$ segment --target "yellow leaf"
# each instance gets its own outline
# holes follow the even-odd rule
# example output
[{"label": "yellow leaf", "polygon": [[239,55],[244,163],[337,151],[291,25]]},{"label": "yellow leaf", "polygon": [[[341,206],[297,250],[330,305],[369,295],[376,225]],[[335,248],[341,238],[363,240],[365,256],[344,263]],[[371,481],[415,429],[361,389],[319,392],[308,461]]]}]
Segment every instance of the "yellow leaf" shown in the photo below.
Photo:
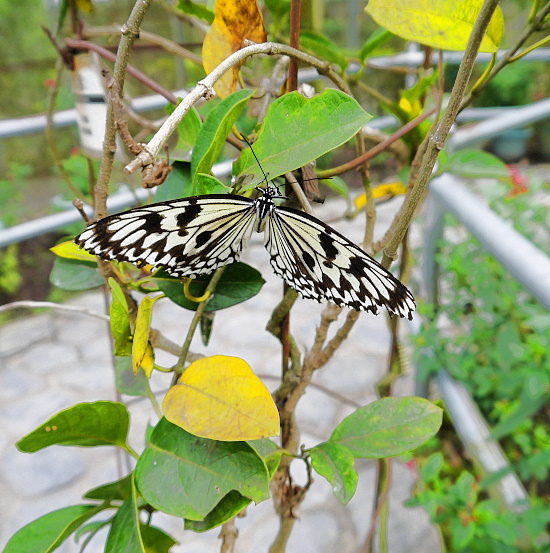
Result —
[{"label": "yellow leaf", "polygon": [[[215,6],[215,17],[212,25],[205,37],[202,50],[203,66],[208,74],[229,56],[243,47],[245,39],[251,40],[257,43],[262,43],[266,41],[266,35],[262,15],[256,0],[217,0]],[[242,63],[227,71],[223,76],[214,86],[215,91],[221,98],[225,98],[235,91],[239,69]]]},{"label": "yellow leaf", "polygon": [[277,409],[268,390],[246,362],[239,358],[219,355],[204,358],[194,362],[185,370],[177,384],[170,389],[163,402],[163,410],[166,418],[172,423],[197,436],[224,441],[240,441],[258,439],[279,434],[279,418]]},{"label": "yellow leaf", "polygon": [[79,248],[73,241],[67,241],[62,243],[58,244],[50,249],[53,253],[60,257],[78,260],[82,261],[95,262],[97,261],[96,256],[93,255],[84,250]]},{"label": "yellow leaf", "polygon": [[151,299],[149,296],[145,296],[139,305],[135,323],[134,334],[132,344],[132,363],[134,375],[138,372],[140,367],[143,369],[147,377],[150,377],[154,364],[154,353],[149,341],[150,326],[152,315],[153,306],[156,301],[164,296],[161,295]]},{"label": "yellow leaf", "polygon": [[[400,182],[395,182],[391,183],[385,183],[380,185],[373,188],[373,198],[376,199],[382,198],[388,196],[402,195],[407,193],[407,187]],[[354,204],[357,210],[364,208],[366,204],[366,195],[367,194],[363,193],[354,200]]]},{"label": "yellow leaf", "polygon": [[[448,50],[464,50],[484,0],[394,0],[390,2],[386,0],[370,0],[365,9],[377,23],[399,36],[408,40],[416,41],[433,47]],[[480,47],[480,52],[494,52],[498,50],[503,35],[504,25],[502,12],[498,6],[490,22]]]},{"label": "yellow leaf", "polygon": [[407,187],[400,182],[394,182],[390,183],[385,183],[378,186],[373,189],[373,197],[376,199],[388,196],[402,195],[407,193],[408,190]]}]

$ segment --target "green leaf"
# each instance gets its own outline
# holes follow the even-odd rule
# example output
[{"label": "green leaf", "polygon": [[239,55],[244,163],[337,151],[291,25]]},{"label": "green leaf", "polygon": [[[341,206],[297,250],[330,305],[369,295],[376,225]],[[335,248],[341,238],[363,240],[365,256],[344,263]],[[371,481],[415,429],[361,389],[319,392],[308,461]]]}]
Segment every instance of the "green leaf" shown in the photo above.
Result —
[{"label": "green leaf", "polygon": [[[254,296],[259,292],[265,281],[257,270],[241,262],[227,266],[217,286],[214,294],[206,305],[206,311],[214,311],[232,306],[242,302]],[[162,292],[175,303],[187,309],[195,311],[200,304],[189,300],[184,296],[182,280],[173,278],[163,271],[156,271],[154,280]],[[204,293],[212,275],[199,275],[190,284],[190,293],[195,297],[201,297]]]},{"label": "green leaf", "polygon": [[[270,180],[303,166],[346,142],[356,134],[362,126],[370,120],[371,116],[364,111],[356,100],[337,90],[329,89],[309,100],[296,92],[286,94],[271,104],[265,118],[257,140],[254,145],[254,151]],[[234,173],[240,182],[245,182],[247,188],[252,188],[264,180],[263,174],[249,148],[243,151],[234,166]]]},{"label": "green leaf", "polygon": [[405,398],[395,398],[391,397],[378,400],[368,405],[358,409],[340,423],[331,436],[330,440],[348,448],[356,458],[377,458],[395,456],[418,447],[437,432],[441,425],[442,417],[442,410],[429,401],[422,398],[411,397]]},{"label": "green leaf", "polygon": [[302,31],[300,34],[300,45],[301,49],[308,51],[320,59],[326,60],[339,66],[343,72],[347,67],[349,61],[342,55],[338,46],[323,35],[320,34],[313,31]]},{"label": "green leaf", "polygon": [[495,178],[508,184],[511,183],[511,175],[506,165],[498,158],[490,153],[477,150],[462,149],[448,156],[445,163],[440,166],[439,173],[448,172],[467,178]]},{"label": "green leaf", "polygon": [[107,401],[99,401],[94,403],[81,403],[59,412],[26,436],[17,442],[16,447],[23,452],[34,452],[52,445],[60,445],[89,447],[111,445],[116,445],[126,449],[126,440],[129,424],[129,412],[124,404]]},{"label": "green leaf", "polygon": [[87,520],[105,508],[103,505],[98,506],[88,505],[75,505],[51,512],[31,522],[16,532],[8,542],[2,553],[51,553],[79,527]]},{"label": "green leaf", "polygon": [[360,51],[359,56],[360,60],[364,63],[367,58],[382,44],[392,37],[393,33],[384,28],[380,27],[374,31],[363,45]]},{"label": "green leaf", "polygon": [[251,440],[246,441],[263,459],[268,469],[270,478],[272,477],[279,466],[283,451],[275,442],[268,438],[261,438],[263,439]]},{"label": "green leaf", "polygon": [[189,151],[193,148],[195,144],[202,125],[202,121],[196,108],[191,107],[179,124],[177,129],[178,139],[176,146],[176,151]]},{"label": "green leaf", "polygon": [[162,530],[156,527],[142,524],[140,527],[142,540],[145,547],[145,553],[168,553],[171,548],[178,542],[171,536],[167,534]]},{"label": "green leaf", "polygon": [[193,149],[191,160],[191,173],[195,179],[198,173],[210,173],[212,167],[219,155],[225,143],[225,140],[239,116],[244,107],[252,95],[254,91],[245,89],[232,94],[220,102],[207,116],[199,132],[196,143]]},{"label": "green leaf", "polygon": [[195,177],[194,184],[194,191],[197,195],[212,194],[228,193],[231,189],[231,187],[226,186],[216,178],[210,175],[202,173],[198,173]]},{"label": "green leaf", "polygon": [[132,491],[132,483],[133,473],[131,473],[119,480],[93,488],[84,494],[85,499],[108,501],[123,501],[131,497]]},{"label": "green leaf", "polygon": [[422,465],[420,470],[421,480],[424,482],[429,482],[439,477],[439,474],[444,464],[444,460],[443,456],[440,452],[436,452],[429,457]]},{"label": "green leaf", "polygon": [[184,13],[201,19],[210,25],[214,19],[214,12],[208,8],[203,4],[196,3],[189,0],[178,0],[177,8]]},{"label": "green leaf", "polygon": [[203,312],[200,318],[200,333],[202,342],[204,346],[208,346],[211,336],[214,322],[215,312],[209,311],[211,312]]},{"label": "green leaf", "polygon": [[355,493],[358,479],[358,475],[354,467],[354,456],[347,448],[331,441],[320,444],[313,448],[309,451],[311,458],[313,468],[330,483],[337,498],[344,504],[348,503]]},{"label": "green leaf", "polygon": [[157,190],[154,201],[158,202],[188,197],[193,195],[193,185],[191,177],[191,166],[190,162],[182,161],[175,161],[171,164],[172,170],[169,174],[167,179]]},{"label": "green leaf", "polygon": [[50,274],[50,281],[53,285],[65,290],[75,291],[80,290],[86,290],[96,288],[104,284],[105,282],[97,267],[97,265],[93,267],[73,260],[57,257],[54,262],[52,270]]},{"label": "green leaf", "polygon": [[131,495],[118,509],[113,519],[105,547],[105,553],[145,553],[144,546],[141,537],[138,510],[136,505],[135,486],[131,485],[132,491]]},{"label": "green leaf", "polygon": [[246,442],[225,442],[196,437],[162,418],[156,426],[151,436],[150,442],[138,461],[135,471],[137,485],[144,499],[154,507],[166,513],[192,520],[202,520],[208,515],[227,493],[234,490],[258,503],[269,497],[268,476],[264,462]]},{"label": "green leaf", "polygon": [[251,503],[251,499],[245,497],[235,490],[233,490],[226,494],[222,499],[206,517],[202,520],[198,521],[186,519],[184,523],[184,529],[198,532],[204,532],[223,524],[236,515]]},{"label": "green leaf", "polygon": [[114,342],[114,355],[119,356],[123,356],[130,355],[132,346],[131,341],[131,333],[129,312],[127,302],[121,287],[112,277],[109,277],[108,283],[111,288],[112,296],[110,308],[110,324]]},{"label": "green leaf", "polygon": [[327,179],[320,179],[320,183],[334,192],[343,197],[347,199],[349,196],[349,187],[347,183],[341,178],[337,176]]},{"label": "green leaf", "polygon": [[148,379],[143,371],[138,371],[138,373],[134,375],[132,364],[131,356],[125,356],[115,358],[115,374],[116,388],[120,393],[131,396],[147,396],[149,393]]}]

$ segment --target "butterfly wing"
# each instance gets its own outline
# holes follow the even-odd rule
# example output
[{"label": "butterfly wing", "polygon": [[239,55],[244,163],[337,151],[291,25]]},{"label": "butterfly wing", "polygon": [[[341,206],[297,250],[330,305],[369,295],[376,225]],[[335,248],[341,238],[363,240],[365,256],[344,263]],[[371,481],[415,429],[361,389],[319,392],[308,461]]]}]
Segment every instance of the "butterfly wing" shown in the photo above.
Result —
[{"label": "butterfly wing", "polygon": [[177,277],[193,277],[200,274],[207,274],[222,266],[236,262],[250,237],[256,215],[253,201],[239,196],[219,194],[168,201],[132,209],[122,213],[106,217],[88,226],[75,240],[79,246],[105,260],[127,261],[141,266],[149,264],[156,268],[162,267],[170,274]]},{"label": "butterfly wing", "polygon": [[365,310],[377,314],[379,307],[385,307],[390,313],[411,319],[415,306],[414,298],[409,290],[387,270],[361,249],[331,227],[312,216],[292,208],[278,207],[273,210],[266,222],[264,241],[274,272],[300,293],[303,297],[319,301],[328,300],[340,306],[346,306],[358,310]]}]

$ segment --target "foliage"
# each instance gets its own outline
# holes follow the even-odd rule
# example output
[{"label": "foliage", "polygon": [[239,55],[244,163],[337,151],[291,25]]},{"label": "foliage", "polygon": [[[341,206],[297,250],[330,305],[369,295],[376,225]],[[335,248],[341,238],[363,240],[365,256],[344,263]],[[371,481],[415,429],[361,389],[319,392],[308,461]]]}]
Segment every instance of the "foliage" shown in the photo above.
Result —
[{"label": "foliage", "polygon": [[[441,409],[425,399],[385,397],[358,408],[334,428],[329,439],[307,450],[298,444],[299,427],[294,412],[314,373],[335,354],[357,319],[350,313],[328,340],[329,325],[337,323],[339,313],[323,311],[312,346],[301,354],[284,320],[294,301],[291,290],[273,311],[268,330],[282,342],[285,364],[280,384],[272,396],[244,360],[215,353],[202,358],[190,350],[191,340],[199,324],[205,344],[213,327],[215,311],[246,301],[259,292],[264,281],[257,270],[241,263],[190,283],[126,263],[98,263],[67,241],[53,249],[57,256],[50,278],[57,287],[70,290],[92,289],[108,282],[111,290],[110,316],[116,362],[116,382],[119,393],[148,397],[159,420],[148,432],[143,448],[137,452],[127,443],[132,421],[124,404],[108,401],[77,404],[58,413],[17,442],[19,450],[30,453],[56,444],[71,447],[116,447],[136,460],[135,468],[120,480],[86,492],[84,503],[60,509],[32,522],[13,535],[4,552],[52,551],[73,533],[87,540],[104,527],[110,527],[105,551],[168,551],[175,541],[151,523],[158,511],[182,518],[186,529],[202,532],[225,524],[250,504],[267,500],[271,485],[283,527],[289,529],[295,520],[294,511],[311,486],[313,469],[329,482],[341,503],[349,502],[357,486],[356,458],[390,458],[413,450],[435,435],[441,423]],[[382,29],[351,54],[319,30],[307,29],[303,33],[304,47],[320,60],[292,50],[294,58],[315,66],[332,82],[316,81],[318,92],[303,96],[276,81],[281,64],[273,57],[263,56],[238,60],[212,84],[220,98],[191,111],[176,123],[178,137],[170,171],[157,194],[157,200],[229,191],[250,195],[265,178],[249,148],[245,148],[233,166],[234,182],[223,182],[211,174],[216,161],[229,157],[227,142],[243,147],[242,134],[250,135],[256,155],[271,180],[299,169],[324,156],[322,163],[331,166],[334,154],[352,151],[345,145],[353,139],[359,153],[365,150],[360,134],[370,117],[360,101],[370,55],[392,37]],[[207,72],[207,79],[251,38],[262,43],[267,35],[257,2],[217,0],[214,12],[194,2],[181,0],[176,4],[183,15],[212,23],[209,32],[200,38],[204,68],[187,52],[190,97],[210,99],[211,89],[205,84],[194,85]],[[466,44],[482,4],[481,0],[467,0],[473,15],[457,27],[459,3],[447,2],[443,14],[434,9],[422,17],[423,27],[400,28],[398,11],[412,0],[395,0],[381,22],[401,37],[436,46],[433,39],[444,31],[456,47]],[[174,367],[159,366],[155,353],[167,346],[150,325],[156,303],[170,301],[193,313],[192,322]],[[398,101],[375,94],[378,102],[406,125],[426,111],[439,76],[430,69],[422,69],[416,86],[395,95]],[[426,119],[407,131],[397,131],[388,144],[401,139],[412,159],[427,141],[433,125]],[[294,22],[289,21],[288,2],[266,2],[266,14],[284,43]],[[128,55],[149,3],[137,2],[118,46],[121,57]],[[104,156],[94,191],[95,206],[103,212],[111,169],[110,156]],[[83,179],[83,158],[74,158],[63,164],[75,190],[88,193],[88,179]],[[477,36],[477,44],[494,51],[502,35],[502,15],[498,9],[486,35]],[[173,375],[172,386],[159,406],[149,383],[167,371]],[[73,14],[87,21],[98,17],[98,6],[88,1],[75,2]],[[375,209],[366,162],[359,161],[367,211]],[[302,487],[291,481],[290,463],[304,464],[309,479]],[[133,154],[149,155],[163,128],[144,148],[125,136]],[[403,241],[410,218],[397,218],[389,233]],[[150,76],[166,86],[163,63],[149,64]],[[351,60],[361,59],[360,72],[351,79],[344,70]],[[58,21],[67,26],[70,10],[68,0],[62,3]],[[144,185],[152,185],[147,179],[158,166],[145,163]],[[545,443],[546,436],[538,431],[536,444],[522,442],[525,448]],[[346,196],[350,187],[343,181],[332,188]],[[385,187],[385,194],[402,194],[403,187]],[[405,201],[413,213],[418,204],[408,194]],[[391,324],[395,346],[400,347],[396,324]],[[171,115],[180,115],[187,106],[184,99]],[[464,167],[465,162],[451,157],[447,162]],[[284,544],[290,532],[283,531],[277,541]],[[443,24],[449,21],[456,27],[454,35]],[[126,114],[116,120],[121,132]],[[151,132],[140,128],[140,141]],[[281,443],[269,439],[281,432]],[[539,471],[539,465],[524,470]]]},{"label": "foliage", "polygon": [[[550,517],[544,501],[536,496],[548,497],[547,483],[550,472],[550,436],[547,429],[548,391],[550,387],[550,316],[473,238],[442,243],[438,259],[441,268],[443,297],[438,312],[445,324],[427,326],[417,338],[417,344],[433,352],[433,356],[420,356],[420,371],[436,371],[443,366],[467,387],[492,427],[492,437],[499,439],[512,465],[532,495],[530,506],[515,513],[488,496],[495,477],[475,483],[468,469],[457,470],[442,453],[427,454],[420,471],[421,484],[411,505],[423,505],[443,530],[449,551],[454,553],[490,551],[547,551],[543,533]],[[505,194],[509,186],[500,184],[486,190],[494,209],[548,251],[548,212],[536,200],[543,184],[532,177],[526,192],[510,196]],[[426,451],[440,451],[441,443],[435,442]]]}]

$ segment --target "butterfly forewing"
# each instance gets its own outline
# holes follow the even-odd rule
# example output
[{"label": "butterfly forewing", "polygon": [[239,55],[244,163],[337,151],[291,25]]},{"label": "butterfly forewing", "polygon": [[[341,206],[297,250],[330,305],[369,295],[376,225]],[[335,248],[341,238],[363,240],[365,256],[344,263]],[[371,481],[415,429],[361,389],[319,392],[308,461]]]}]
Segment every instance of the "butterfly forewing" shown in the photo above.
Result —
[{"label": "butterfly forewing", "polygon": [[256,215],[253,200],[231,195],[208,195],[154,204],[107,217],[92,224],[74,240],[85,249],[103,259],[125,261],[141,265],[149,264],[156,268],[162,267],[171,275],[179,277],[207,274],[219,267],[235,262],[250,237]]},{"label": "butterfly forewing", "polygon": [[326,300],[358,310],[366,310],[377,314],[379,307],[385,307],[390,312],[411,319],[415,305],[413,297],[409,290],[389,272],[357,246],[329,226],[309,215],[290,208],[282,207],[276,209],[266,224],[264,240],[274,272],[305,297],[319,301]]},{"label": "butterfly forewing", "polygon": [[411,319],[415,304],[411,292],[377,262],[350,241],[329,226],[312,216],[290,208],[276,206],[272,199],[282,197],[276,188],[268,186],[261,197],[255,200],[233,195],[207,195],[149,205],[105,218],[92,224],[74,240],[78,245],[103,259],[125,261],[140,265],[149,264],[156,268],[163,267],[169,274],[179,277],[193,277],[200,274],[208,274],[217,268],[237,261],[253,230],[264,231],[264,241],[274,272],[306,298],[322,301],[326,299],[339,305],[378,313],[379,307],[385,307],[391,313]]}]

